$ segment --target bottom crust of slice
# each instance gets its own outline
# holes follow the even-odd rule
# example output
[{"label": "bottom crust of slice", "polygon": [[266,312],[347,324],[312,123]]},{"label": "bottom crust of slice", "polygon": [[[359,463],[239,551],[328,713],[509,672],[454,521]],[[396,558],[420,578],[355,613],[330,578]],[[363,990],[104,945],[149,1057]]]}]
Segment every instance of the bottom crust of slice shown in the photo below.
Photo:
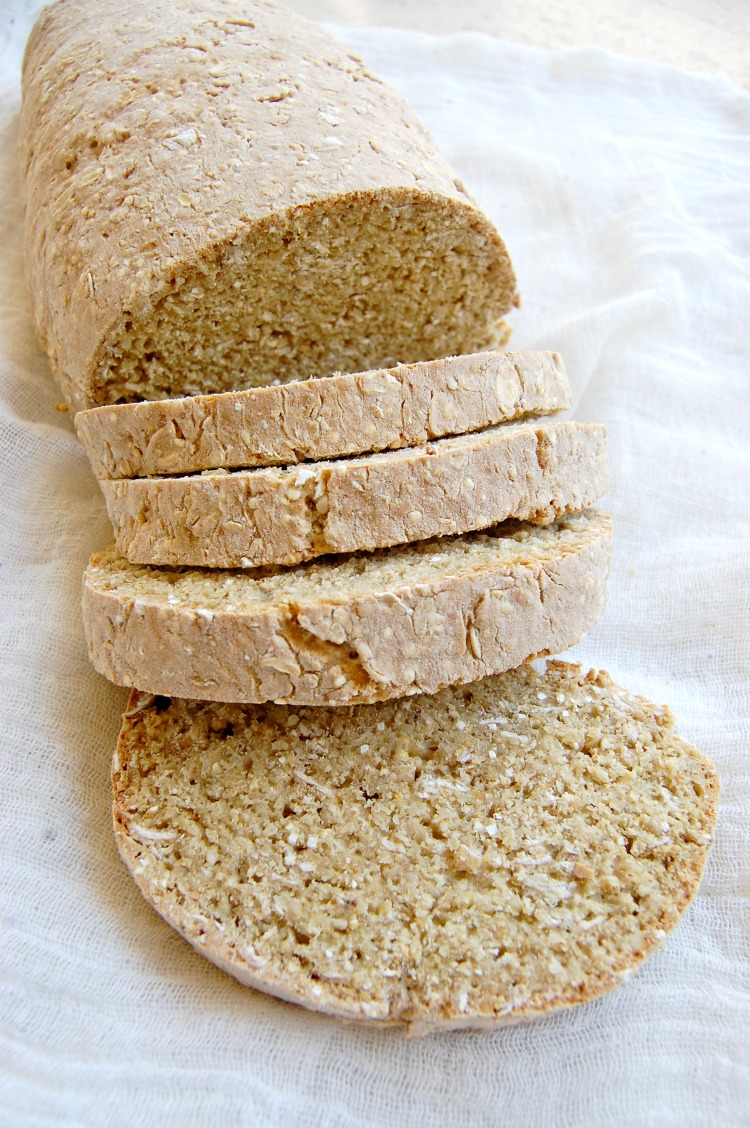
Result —
[{"label": "bottom crust of slice", "polygon": [[148,902],[199,951],[245,984],[327,1014],[379,1024],[402,1023],[410,1034],[512,1022],[589,1000],[622,982],[675,924],[698,886],[716,819],[719,784],[713,763],[676,735],[670,713],[620,689],[604,674],[552,661],[541,675],[531,665],[469,685],[370,706],[336,709],[225,705],[132,694],[114,761],[114,824],[119,851]]}]

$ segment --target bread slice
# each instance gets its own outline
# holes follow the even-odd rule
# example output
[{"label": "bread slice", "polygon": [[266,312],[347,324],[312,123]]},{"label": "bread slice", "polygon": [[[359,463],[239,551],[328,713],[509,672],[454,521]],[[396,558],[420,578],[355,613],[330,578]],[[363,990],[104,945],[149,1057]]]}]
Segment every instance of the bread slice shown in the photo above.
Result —
[{"label": "bread slice", "polygon": [[468,435],[436,440],[424,446],[336,461],[313,462],[291,468],[261,468],[231,472],[217,470],[187,477],[107,480],[101,483],[120,554],[133,563],[237,568],[274,564],[294,564],[320,555],[367,550],[483,528],[511,518],[543,524],[566,512],[591,506],[607,489],[606,430],[601,424],[566,422],[549,424],[506,424]]},{"label": "bread slice", "polygon": [[77,413],[75,423],[97,479],[192,473],[209,469],[283,465],[418,445],[449,434],[461,434],[528,415],[550,414],[570,407],[570,392],[562,361],[557,353],[493,351],[353,374],[336,374],[326,378],[220,394],[99,407]]},{"label": "bread slice", "polygon": [[231,390],[338,370],[357,371],[491,348],[508,336],[501,317],[518,302],[513,268],[496,229],[465,190],[407,103],[321,28],[266,0],[67,0],[44,9],[31,35],[24,60],[20,158],[25,186],[27,271],[37,330],[65,393],[74,407]]},{"label": "bread slice", "polygon": [[336,710],[233,706],[132,694],[114,760],[114,827],[119,851],[147,901],[203,955],[250,986],[325,1013],[378,1024],[403,1023],[410,1034],[511,1022],[589,1000],[620,984],[672,929],[698,887],[716,818],[719,786],[713,763],[675,734],[671,713],[615,686],[607,675],[552,661],[541,675],[531,665],[463,687],[360,708]]},{"label": "bread slice", "polygon": [[510,523],[486,533],[437,540],[365,555],[323,561],[291,570],[243,571],[171,570],[132,565],[111,551],[93,556],[83,580],[83,617],[90,657],[97,670],[113,681],[159,694],[227,701],[261,702],[270,700],[317,705],[360,703],[438,689],[510,668],[532,655],[560,652],[580,639],[603,613],[611,542],[611,521],[607,515],[592,512],[565,517],[545,528]]}]

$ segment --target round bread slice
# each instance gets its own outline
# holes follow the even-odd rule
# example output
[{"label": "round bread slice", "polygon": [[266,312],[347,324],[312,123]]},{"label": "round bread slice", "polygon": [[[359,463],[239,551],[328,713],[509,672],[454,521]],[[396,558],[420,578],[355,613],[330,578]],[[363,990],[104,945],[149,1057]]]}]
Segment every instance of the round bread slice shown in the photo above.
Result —
[{"label": "round bread slice", "polygon": [[92,557],[83,579],[83,620],[91,660],[98,671],[116,683],[159,694],[237,702],[280,701],[313,705],[360,703],[439,689],[511,668],[532,655],[558,653],[580,640],[603,613],[611,545],[611,519],[594,512],[566,517],[547,527],[507,525],[491,531],[265,573],[154,568],[129,564],[112,550]]},{"label": "round bread slice", "polygon": [[553,661],[542,675],[529,666],[461,688],[355,709],[332,710],[233,706],[132,694],[114,760],[114,827],[120,853],[148,902],[201,953],[248,985],[327,1014],[379,1024],[403,1023],[411,1034],[466,1027],[489,1027],[588,1001],[622,982],[672,929],[698,887],[716,818],[719,788],[714,764],[675,734],[671,713],[615,686],[608,675]]},{"label": "round bread slice", "polygon": [[234,568],[297,563],[322,555],[367,550],[483,528],[511,518],[543,524],[568,511],[582,510],[597,501],[607,488],[606,430],[602,424],[564,422],[548,424],[504,424],[476,433],[437,440],[424,446],[336,461],[313,462],[290,468],[262,468],[229,472],[220,469],[188,477],[108,480],[101,483],[119,552],[132,563]]},{"label": "round bread slice", "polygon": [[55,373],[75,410],[101,404],[230,390],[337,370],[353,372],[495,347],[508,336],[501,319],[518,301],[513,268],[496,228],[471,198],[407,103],[321,28],[265,0],[66,0],[46,7],[31,33],[24,61],[20,148],[25,191],[27,273],[37,329]]},{"label": "round bread slice", "polygon": [[551,414],[570,407],[570,391],[561,357],[557,353],[492,351],[377,370],[219,394],[98,407],[77,413],[74,422],[97,479],[106,479],[195,473],[208,469],[284,465],[418,445],[449,434],[461,434],[529,415]]}]

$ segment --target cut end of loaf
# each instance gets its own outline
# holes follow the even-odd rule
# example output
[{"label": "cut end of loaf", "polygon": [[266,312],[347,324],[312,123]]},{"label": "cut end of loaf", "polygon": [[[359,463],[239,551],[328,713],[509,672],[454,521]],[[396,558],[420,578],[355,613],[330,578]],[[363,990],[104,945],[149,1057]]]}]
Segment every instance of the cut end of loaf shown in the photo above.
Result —
[{"label": "cut end of loaf", "polygon": [[670,713],[616,687],[606,675],[554,662],[540,675],[531,666],[437,695],[340,710],[229,706],[133,694],[114,761],[115,825],[119,849],[145,896],[198,950],[245,983],[326,1013],[373,1022],[406,1024],[411,1033],[509,1022],[589,1000],[623,981],[674,925],[697,888],[716,817],[718,785],[713,764],[675,734]]},{"label": "cut end of loaf", "polygon": [[87,398],[90,405],[226,391],[285,382],[328,371],[355,371],[473,352],[504,342],[508,333],[501,319],[518,300],[510,260],[494,228],[473,205],[411,189],[355,193],[291,210],[248,227],[247,232],[173,274],[147,313],[124,312],[114,332],[103,341]]}]

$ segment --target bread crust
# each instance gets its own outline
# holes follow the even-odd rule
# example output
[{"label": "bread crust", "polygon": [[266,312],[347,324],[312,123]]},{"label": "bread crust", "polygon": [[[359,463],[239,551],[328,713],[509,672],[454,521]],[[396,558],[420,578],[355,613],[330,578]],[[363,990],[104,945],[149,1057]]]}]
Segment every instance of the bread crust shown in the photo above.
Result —
[{"label": "bread crust", "polygon": [[100,407],[76,413],[75,424],[96,477],[101,480],[201,472],[209,469],[285,465],[418,445],[446,435],[461,434],[531,414],[551,414],[570,407],[570,391],[561,357],[556,353],[491,351],[354,374],[336,374],[328,377],[242,391]]},{"label": "bread crust", "polygon": [[566,422],[546,424],[506,424],[464,436],[436,440],[424,446],[330,462],[311,462],[292,469],[262,468],[235,472],[215,471],[184,477],[101,481],[118,551],[132,563],[237,568],[276,564],[291,565],[323,555],[369,550],[487,527],[511,518],[545,525],[565,512],[581,510],[595,503],[607,489],[606,430],[601,424]]},{"label": "bread crust", "polygon": [[[179,347],[155,384],[164,312],[179,303],[188,331],[182,362],[192,361],[194,348],[214,349],[210,322],[200,329],[196,317],[210,289],[240,253],[249,255],[245,275],[258,269],[253,248],[278,236],[278,254],[299,237],[325,242],[328,220],[346,211],[363,217],[379,206],[397,225],[400,211],[431,212],[444,232],[453,230],[467,257],[466,316],[443,341],[437,332],[433,344],[444,353],[473,351],[493,343],[499,318],[518,301],[509,257],[498,235],[435,148],[425,128],[399,96],[317,26],[263,0],[229,4],[216,0],[157,0],[134,8],[120,0],[62,0],[43,11],[29,38],[24,61],[20,142],[25,196],[27,274],[38,335],[67,399],[76,410],[109,402],[215,390],[216,354],[196,384],[179,368]],[[240,296],[230,349],[237,352],[237,372],[230,366],[223,387],[239,382],[249,331],[270,345],[292,329],[292,312],[275,309],[275,289],[252,327],[244,323]],[[308,375],[304,350],[294,345],[278,371],[284,380]],[[363,283],[361,270],[336,307],[344,319]],[[138,375],[119,373],[135,332]],[[354,346],[361,370],[388,362]],[[481,279],[490,280],[494,295],[472,303]],[[440,247],[429,264],[435,271],[447,248]],[[440,354],[424,352],[394,359],[409,361]],[[428,336],[432,309],[420,310]],[[264,360],[249,385],[259,382]],[[231,292],[219,304],[232,308]]]},{"label": "bread crust", "polygon": [[[111,552],[93,556],[83,580],[83,620],[91,662],[111,681],[163,695],[240,702],[272,701],[311,705],[359,704],[422,692],[432,693],[447,685],[469,681],[516,666],[532,655],[561,652],[581,639],[603,613],[611,546],[611,520],[607,515],[593,512],[563,518],[545,530],[525,525],[492,535],[478,534],[313,565],[276,575],[269,581],[246,574],[182,570],[175,572],[131,566]],[[311,582],[302,591],[300,576]]]},{"label": "bread crust", "polygon": [[[712,761],[675,734],[671,713],[616,686],[606,673],[552,661],[541,675],[529,666],[433,697],[346,711],[262,711],[132,694],[113,762],[115,836],[121,855],[147,901],[203,955],[249,986],[321,1012],[374,1025],[400,1024],[409,1035],[468,1028],[487,1029],[589,1001],[623,982],[672,929],[697,889],[717,816],[719,784]],[[268,771],[261,743],[273,744],[273,772]],[[386,813],[399,816],[381,829]]]}]

